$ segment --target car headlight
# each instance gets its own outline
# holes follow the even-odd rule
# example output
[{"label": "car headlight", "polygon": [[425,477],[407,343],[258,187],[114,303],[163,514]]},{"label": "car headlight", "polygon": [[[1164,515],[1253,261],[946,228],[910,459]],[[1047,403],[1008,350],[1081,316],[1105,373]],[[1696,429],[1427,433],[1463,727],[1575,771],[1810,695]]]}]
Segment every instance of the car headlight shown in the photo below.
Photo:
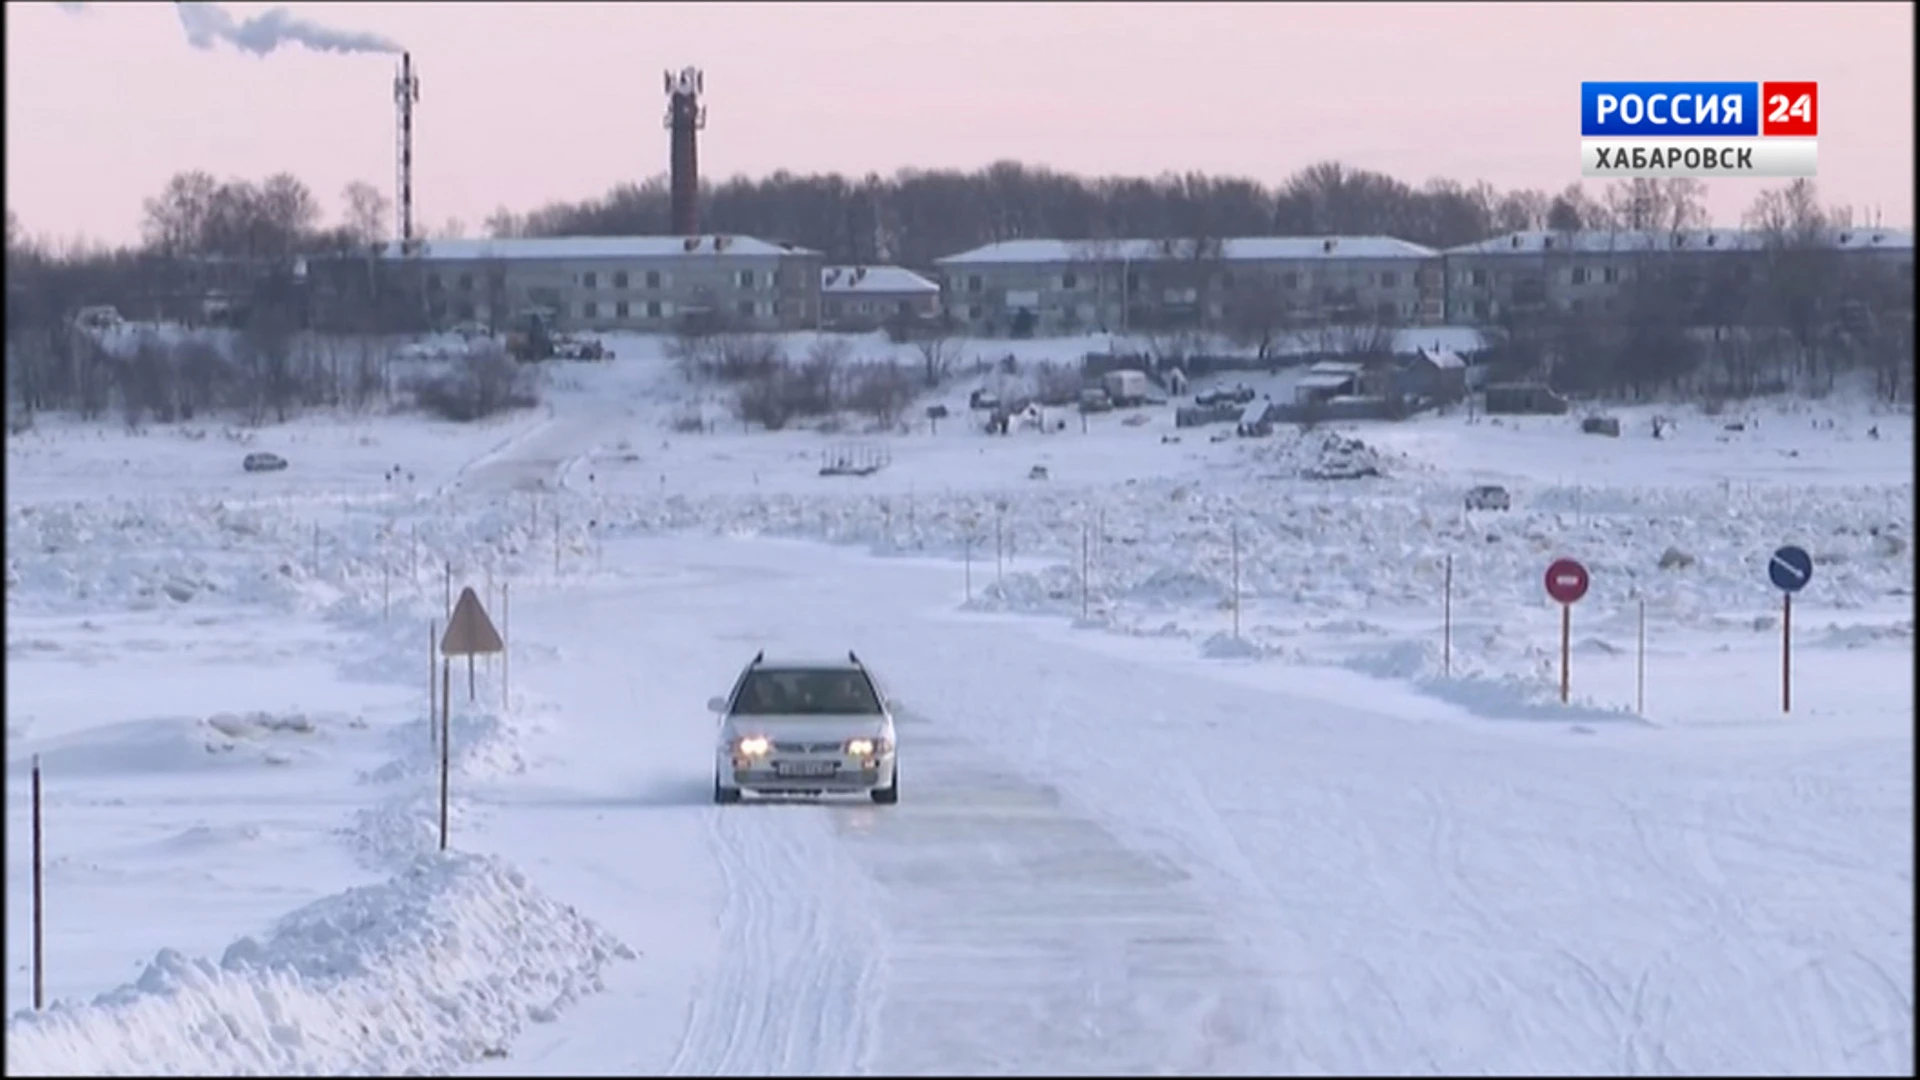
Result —
[{"label": "car headlight", "polygon": [[771,750],[771,742],[763,736],[750,736],[739,739],[736,745],[736,751],[742,755],[752,757],[764,756]]},{"label": "car headlight", "polygon": [[857,738],[849,741],[846,746],[846,752],[852,756],[866,757],[884,753],[890,748],[887,739]]}]

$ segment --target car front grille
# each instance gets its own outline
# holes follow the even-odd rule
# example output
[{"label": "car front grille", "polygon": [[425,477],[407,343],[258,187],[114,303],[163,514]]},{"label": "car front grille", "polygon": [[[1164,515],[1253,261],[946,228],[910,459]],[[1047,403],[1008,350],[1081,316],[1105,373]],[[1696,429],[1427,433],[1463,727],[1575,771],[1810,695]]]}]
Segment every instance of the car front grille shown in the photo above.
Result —
[{"label": "car front grille", "polygon": [[838,753],[842,750],[843,744],[839,742],[777,742],[772,745],[774,750],[784,753],[817,754],[829,754]]}]

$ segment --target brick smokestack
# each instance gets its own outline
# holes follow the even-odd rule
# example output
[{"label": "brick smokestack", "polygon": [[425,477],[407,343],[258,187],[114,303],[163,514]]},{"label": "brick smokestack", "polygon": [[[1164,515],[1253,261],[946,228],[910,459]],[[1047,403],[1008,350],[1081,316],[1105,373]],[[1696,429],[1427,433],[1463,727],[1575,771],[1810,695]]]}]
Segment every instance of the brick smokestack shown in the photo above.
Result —
[{"label": "brick smokestack", "polygon": [[685,67],[677,75],[669,71],[665,75],[665,88],[670,102],[664,123],[671,133],[670,158],[671,227],[675,235],[696,236],[699,231],[698,197],[699,187],[697,133],[705,128],[706,112],[699,99],[704,87],[703,73],[695,67]]}]

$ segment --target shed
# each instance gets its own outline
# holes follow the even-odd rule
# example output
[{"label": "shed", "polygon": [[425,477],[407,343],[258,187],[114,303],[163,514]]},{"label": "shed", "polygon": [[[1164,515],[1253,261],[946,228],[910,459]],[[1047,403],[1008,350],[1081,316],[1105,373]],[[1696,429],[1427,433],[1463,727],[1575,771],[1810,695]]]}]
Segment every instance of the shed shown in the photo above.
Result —
[{"label": "shed", "polygon": [[1308,373],[1295,384],[1295,401],[1300,404],[1324,402],[1334,397],[1356,392],[1361,375],[1358,365],[1354,365],[1355,369],[1352,373]]},{"label": "shed", "polygon": [[1459,355],[1447,350],[1422,348],[1408,359],[1401,372],[1400,389],[1405,393],[1444,401],[1457,400],[1465,395],[1467,388],[1467,364]]}]

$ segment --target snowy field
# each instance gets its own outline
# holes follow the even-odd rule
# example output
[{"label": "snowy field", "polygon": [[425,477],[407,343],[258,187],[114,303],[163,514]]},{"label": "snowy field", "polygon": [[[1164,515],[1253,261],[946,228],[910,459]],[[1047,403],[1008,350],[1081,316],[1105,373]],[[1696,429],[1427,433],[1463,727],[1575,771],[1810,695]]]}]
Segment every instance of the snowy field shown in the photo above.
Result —
[{"label": "snowy field", "polygon": [[[987,438],[965,415],[971,376],[937,393],[956,415],[899,431],[675,432],[688,411],[723,412],[647,339],[619,339],[614,364],[555,364],[544,408],[472,428],[403,417],[307,420],[245,432],[215,423],[125,430],[49,422],[7,441],[7,1064],[9,1073],[1410,1073],[1911,1074],[1913,1067],[1913,422],[1855,401],[1623,409],[1620,439],[1580,435],[1577,418],[1432,418],[1214,441],[1215,429],[1174,430],[1171,407],[1065,416],[1065,430]],[[860,650],[900,698],[902,804],[710,805],[712,724],[700,707],[760,647]],[[443,618],[449,569],[504,624],[512,655],[453,667],[451,852],[437,852],[436,757],[426,721],[429,620]],[[32,1013],[27,780],[37,754],[45,787],[47,1011]],[[1781,605],[1764,561],[1783,542],[1812,551],[1816,576],[1793,606],[1793,710],[1780,706]],[[1540,579],[1557,556],[1583,559],[1594,585],[1572,614],[1571,702],[1559,703],[1559,615]],[[1070,359],[1099,341],[967,345],[961,358]],[[1512,512],[1464,513],[1462,494],[1479,482],[1511,488]],[[852,452],[888,462],[871,477],[821,477],[822,460]],[[237,460],[254,448],[289,457],[286,473],[245,475]],[[1359,462],[1380,476],[1316,479]]]}]

